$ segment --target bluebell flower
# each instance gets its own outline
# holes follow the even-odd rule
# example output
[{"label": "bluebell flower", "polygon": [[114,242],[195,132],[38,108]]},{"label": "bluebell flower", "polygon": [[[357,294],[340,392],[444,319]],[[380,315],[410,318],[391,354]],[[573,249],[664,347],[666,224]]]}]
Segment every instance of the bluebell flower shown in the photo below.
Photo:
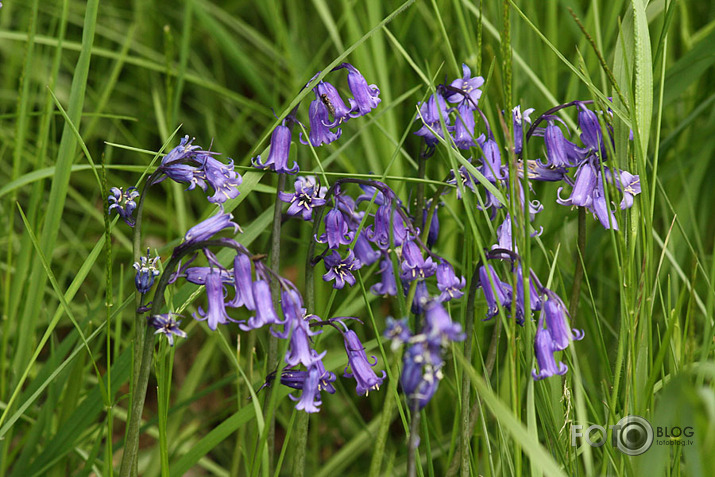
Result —
[{"label": "bluebell flower", "polygon": [[417,118],[422,120],[423,126],[413,134],[423,137],[426,143],[430,148],[437,144],[438,140],[434,133],[436,132],[440,137],[444,137],[444,132],[439,118],[443,119],[448,133],[453,130],[448,112],[446,101],[440,94],[433,94],[426,102],[417,104],[420,106],[420,112]]},{"label": "bluebell flower", "polygon": [[498,313],[498,306],[508,307],[511,302],[512,289],[509,284],[501,281],[493,267],[489,264],[480,267],[479,273],[480,285],[482,289],[488,306],[487,313],[487,319],[490,319]]},{"label": "bluebell flower", "polygon": [[[634,175],[625,170],[619,170],[615,175],[615,184],[617,189],[623,193],[623,198],[620,204],[620,208],[624,210],[632,207],[634,200],[634,196],[641,193],[641,189],[640,180],[638,175]],[[609,168],[604,167],[606,177],[608,182],[614,182],[614,174]]]},{"label": "bluebell flower", "polygon": [[310,121],[309,142],[304,140],[301,132],[300,140],[304,145],[311,144],[314,148],[324,144],[328,144],[336,140],[340,137],[342,130],[338,128],[336,132],[332,132],[326,124],[330,124],[329,117],[329,113],[328,109],[321,99],[316,99],[310,103],[309,114]]},{"label": "bluebell flower", "polygon": [[[493,245],[491,249],[503,249],[518,253],[518,249],[515,242],[513,241],[512,224],[512,220],[510,214],[506,214],[505,219],[497,229],[497,244]],[[495,258],[508,258],[507,254],[499,254],[492,256]]]},{"label": "bluebell flower", "polygon": [[290,153],[291,141],[291,130],[285,124],[285,119],[283,123],[275,128],[271,136],[271,141],[269,154],[267,160],[262,164],[260,155],[252,159],[253,166],[259,169],[268,168],[278,173],[285,173],[294,174],[298,172],[299,168],[295,161],[292,168],[288,168],[288,162]]},{"label": "bluebell flower", "polygon": [[[190,267],[183,270],[178,276],[182,276],[189,282],[198,285],[205,285],[207,275],[212,271],[217,269],[216,267],[210,267]],[[234,278],[231,272],[218,267],[219,272],[220,271],[223,284],[234,284]]]},{"label": "bluebell flower", "polygon": [[242,182],[242,178],[234,169],[233,161],[229,158],[229,163],[225,164],[214,158],[215,153],[204,151],[198,146],[194,146],[187,135],[181,141],[180,145],[175,148],[164,157],[158,170],[163,173],[152,184],[158,183],[168,177],[175,181],[189,184],[188,190],[192,190],[198,185],[205,193],[209,185],[214,191],[213,195],[207,198],[211,203],[222,203],[239,195],[238,188]]},{"label": "bluebell flower", "polygon": [[400,320],[396,320],[391,317],[387,317],[385,330],[383,336],[393,341],[391,346],[394,352],[402,345],[407,343],[413,335],[408,325],[408,319],[404,318]]},{"label": "bluebell flower", "polygon": [[308,413],[316,413],[320,411],[319,407],[322,403],[320,395],[320,373],[318,367],[314,365],[309,367],[303,384],[301,397],[295,407],[298,410],[302,410]]},{"label": "bluebell flower", "polygon": [[461,166],[458,171],[459,173],[459,179],[458,180],[453,169],[450,174],[450,178],[446,181],[448,185],[449,184],[456,186],[456,191],[457,199],[462,199],[462,191],[458,184],[457,180],[460,181],[464,189],[468,189],[475,193],[476,187],[475,185],[477,180],[474,175],[467,170],[465,166]]},{"label": "bluebell flower", "polygon": [[[411,306],[411,312],[416,315],[420,315],[424,313],[426,304],[430,301],[430,296],[425,280],[418,280],[415,288],[415,292]],[[410,282],[403,280],[403,286],[404,294],[408,295],[410,286]]]},{"label": "bluebell flower", "polygon": [[325,352],[315,357],[312,352],[310,337],[322,332],[320,331],[313,332],[309,328],[309,321],[315,317],[311,316],[306,316],[305,310],[302,306],[302,300],[297,291],[292,290],[282,292],[281,306],[283,311],[285,328],[283,333],[279,333],[271,331],[276,337],[283,339],[290,339],[288,352],[286,352],[285,361],[289,367],[296,366],[302,364],[307,367],[310,367],[316,359],[321,359],[325,354]]},{"label": "bluebell flower", "polygon": [[518,263],[515,270],[516,280],[516,296],[512,298],[515,299],[515,319],[518,324],[523,325],[527,314],[530,316],[532,311],[537,311],[541,309],[541,298],[537,290],[533,279],[529,279],[530,291],[529,312],[526,312],[523,270],[520,262]]},{"label": "bluebell flower", "polygon": [[333,121],[324,123],[327,128],[332,128],[351,118],[351,108],[348,108],[345,104],[336,88],[330,82],[321,81],[314,89],[317,99],[321,100],[333,117]]},{"label": "bluebell flower", "polygon": [[[280,383],[291,388],[301,390],[304,388],[304,384],[309,375],[309,371],[302,371],[294,369],[285,369],[281,374]],[[325,391],[333,395],[336,391],[332,383],[336,381],[335,374],[326,370],[322,360],[315,360],[314,365],[318,371],[319,380],[318,387],[318,391]],[[271,384],[275,377],[275,372],[268,375],[266,382],[259,390]],[[317,356],[317,352],[313,351],[314,355]],[[291,396],[293,400],[297,399]]]},{"label": "bluebell flower", "polygon": [[150,326],[156,329],[155,334],[163,334],[167,339],[171,347],[174,345],[174,335],[185,339],[187,335],[185,332],[179,328],[181,321],[174,320],[172,313],[167,313],[163,314],[158,314],[151,317],[149,321]]},{"label": "bluebell flower", "polygon": [[421,341],[413,343],[406,351],[403,358],[403,368],[400,379],[403,391],[410,400],[416,403],[419,410],[423,409],[434,395],[443,376],[441,370],[444,364],[441,354],[441,347],[429,341]]},{"label": "bluebell flower", "polygon": [[234,308],[244,306],[250,311],[256,310],[256,303],[254,297],[256,294],[254,287],[251,263],[250,257],[242,253],[237,253],[234,258],[234,263],[232,281],[235,286],[235,298],[226,305]]},{"label": "bluebell flower", "polygon": [[381,253],[373,248],[366,237],[366,231],[363,229],[358,235],[353,249],[357,260],[359,261],[359,267],[368,266],[380,259]]},{"label": "bluebell flower", "polygon": [[463,73],[463,77],[455,80],[451,83],[451,90],[457,89],[461,92],[454,92],[446,99],[451,103],[460,103],[468,105],[472,110],[476,109],[479,100],[483,92],[479,88],[484,84],[484,80],[481,76],[471,77],[471,69],[465,64],[462,65]]},{"label": "bluebell flower", "polygon": [[224,164],[208,154],[203,154],[196,157],[200,163],[202,172],[200,175],[210,187],[214,189],[214,195],[207,197],[208,202],[221,204],[230,199],[236,198],[240,193],[238,189],[242,182],[242,177],[234,171],[234,165],[233,160],[229,159],[229,164]]},{"label": "bluebell flower", "polygon": [[584,331],[570,328],[568,322],[569,314],[563,302],[559,296],[551,290],[546,290],[547,298],[543,305],[543,314],[545,318],[546,325],[549,330],[552,341],[555,350],[565,350],[571,341],[580,340],[584,337]]},{"label": "bluebell flower", "polygon": [[367,81],[361,73],[352,65],[348,63],[344,63],[340,65],[348,70],[347,81],[353,98],[349,100],[350,106],[350,117],[354,118],[368,114],[371,110],[376,108],[381,101],[379,97],[380,91],[376,84],[368,85]]},{"label": "bluebell flower", "polygon": [[425,333],[427,340],[444,345],[450,341],[461,341],[466,338],[462,331],[461,325],[452,321],[447,311],[439,300],[432,300],[424,306],[425,320]]},{"label": "bluebell flower", "polygon": [[162,167],[177,164],[193,158],[194,155],[201,151],[201,147],[193,144],[194,137],[190,140],[188,134],[180,140],[180,145],[171,150],[162,160],[161,165]]},{"label": "bluebell flower", "polygon": [[402,268],[401,278],[409,281],[426,278],[432,276],[436,271],[436,265],[430,256],[425,260],[419,247],[413,240],[407,240],[402,244],[401,259],[401,270]]},{"label": "bluebell flower", "polygon": [[498,180],[502,180],[506,178],[506,173],[502,167],[502,156],[498,144],[492,139],[487,139],[481,146],[483,154],[483,161],[484,167],[481,171],[487,180],[494,183]]},{"label": "bluebell flower", "polygon": [[580,102],[576,104],[579,110],[578,115],[578,124],[582,132],[580,137],[583,144],[594,152],[602,154],[602,159],[606,159],[606,152],[603,140],[603,135],[600,123],[596,114],[585,106],[586,105]]},{"label": "bluebell flower", "polygon": [[529,108],[522,112],[520,105],[518,105],[512,109],[512,116],[514,136],[514,150],[516,155],[521,155],[523,148],[523,137],[524,133],[523,131],[524,123],[531,124],[530,114],[534,111],[534,108]]},{"label": "bluebell flower", "polygon": [[380,264],[380,270],[381,280],[370,288],[371,292],[376,295],[381,296],[397,296],[397,286],[394,274],[393,264],[388,255],[385,254]]},{"label": "bluebell flower", "polygon": [[225,324],[229,322],[230,318],[226,313],[225,290],[222,278],[222,274],[220,268],[214,268],[206,275],[204,285],[206,290],[207,300],[207,309],[205,312],[199,305],[198,314],[194,314],[194,318],[200,321],[206,321],[211,330],[216,330],[218,324]]},{"label": "bluebell flower", "polygon": [[568,367],[562,362],[556,363],[554,352],[556,351],[550,330],[543,328],[543,323],[540,321],[537,327],[534,346],[535,357],[540,371],[532,370],[532,375],[535,380],[540,380],[555,375],[563,375],[568,371]]},{"label": "bluebell flower", "polygon": [[338,289],[342,289],[346,283],[350,286],[354,285],[356,280],[352,272],[360,267],[360,262],[355,257],[351,249],[344,260],[340,255],[336,250],[333,250],[323,258],[327,272],[323,276],[324,281],[334,281],[333,288]]},{"label": "bluebell flower", "polygon": [[[526,161],[528,179],[532,180],[541,181],[549,181],[554,182],[563,180],[567,172],[568,172],[566,168],[551,168],[544,165],[541,161],[533,160],[528,160]],[[517,164],[517,170],[519,177],[523,177],[524,163],[520,161]]]},{"label": "bluebell flower", "polygon": [[219,232],[227,228],[232,228],[235,233],[241,230],[237,223],[232,221],[233,216],[229,213],[224,213],[222,209],[219,214],[213,216],[201,222],[188,230],[185,236],[185,242],[175,249],[175,255],[177,250],[184,249],[189,246],[209,239]]},{"label": "bluebell flower", "polygon": [[353,373],[347,373],[348,366],[345,368],[344,377],[349,378],[354,378],[357,384],[356,391],[359,395],[367,394],[372,390],[377,390],[387,374],[382,370],[382,377],[377,376],[372,367],[377,364],[377,359],[373,356],[374,363],[370,364],[362,344],[354,331],[347,329],[343,334],[346,351],[348,358],[348,365]]},{"label": "bluebell flower", "polygon": [[457,108],[457,116],[455,121],[454,138],[456,146],[460,149],[468,149],[476,146],[474,139],[475,120],[473,110],[468,103],[461,103]]},{"label": "bluebell flower", "polygon": [[336,249],[341,245],[347,245],[351,244],[354,237],[354,232],[349,230],[348,225],[345,220],[342,212],[336,208],[332,208],[326,215],[324,219],[325,229],[325,233],[318,237],[316,239],[318,243],[326,243],[327,241],[329,249]]},{"label": "bluebell flower", "polygon": [[135,223],[133,212],[137,205],[135,201],[140,194],[136,189],[136,187],[129,187],[125,192],[123,188],[111,187],[108,199],[109,204],[108,213],[111,213],[114,209],[129,227],[134,227]]},{"label": "bluebell flower", "polygon": [[549,120],[548,125],[545,129],[544,138],[547,154],[547,161],[545,166],[556,168],[573,167],[586,157],[588,151],[578,147],[573,143],[567,140],[564,136],[560,127],[556,125],[554,120]]},{"label": "bluebell flower", "polygon": [[[251,290],[246,291],[246,295],[251,292],[255,303],[255,315],[250,317],[246,324],[239,322],[239,328],[244,331],[248,331],[261,328],[266,325],[285,324],[278,316],[273,305],[269,284],[264,280],[257,280],[252,285]],[[245,293],[242,289],[241,293]]]},{"label": "bluebell flower", "polygon": [[451,264],[443,260],[437,267],[436,275],[437,281],[437,286],[441,293],[439,297],[439,301],[447,301],[461,298],[463,295],[462,289],[466,286],[466,281],[464,277],[457,277]]},{"label": "bluebell flower", "polygon": [[135,276],[135,285],[137,289],[141,294],[145,294],[150,290],[154,283],[156,276],[160,275],[160,270],[156,267],[161,257],[157,256],[152,259],[150,256],[150,250],[147,248],[147,255],[140,257],[140,261],[133,264],[133,266],[137,272]]},{"label": "bluebell flower", "polygon": [[360,204],[362,202],[371,202],[374,197],[374,202],[377,206],[381,206],[385,204],[389,201],[385,196],[381,190],[375,187],[367,185],[361,184],[359,186],[364,192],[356,198],[356,204]]},{"label": "bluebell flower", "polygon": [[291,194],[279,190],[278,196],[280,200],[290,204],[286,213],[290,216],[301,216],[303,220],[308,221],[312,220],[312,213],[314,208],[323,206],[326,202],[324,198],[328,188],[319,186],[314,176],[306,176],[304,177],[297,177],[294,184],[295,193]]},{"label": "bluebell flower", "polygon": [[391,237],[396,247],[401,246],[408,236],[408,230],[402,217],[398,211],[393,209],[392,203],[388,201],[377,209],[375,213],[373,224],[367,228],[367,238],[381,249],[385,250],[389,248],[391,244]]},{"label": "bluebell flower", "polygon": [[575,205],[585,207],[596,216],[604,228],[618,230],[618,224],[614,214],[606,200],[603,180],[595,162],[595,158],[583,162],[577,171],[571,195],[568,199],[561,199],[560,192],[563,188],[558,188],[559,196],[556,202],[563,205],[571,206]]}]

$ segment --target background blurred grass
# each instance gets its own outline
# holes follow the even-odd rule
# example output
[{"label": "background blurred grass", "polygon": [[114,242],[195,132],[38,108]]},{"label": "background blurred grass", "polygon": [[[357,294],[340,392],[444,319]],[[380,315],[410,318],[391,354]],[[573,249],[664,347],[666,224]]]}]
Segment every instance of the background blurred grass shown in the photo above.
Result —
[{"label": "background blurred grass", "polygon": [[[175,129],[234,159],[238,169],[248,169],[250,158],[264,151],[272,125],[316,71],[324,68],[403,3],[390,1],[207,2],[101,1],[93,18],[92,1],[5,2],[0,14],[0,189],[2,257],[0,403],[3,409],[0,475],[105,475],[121,451],[130,361],[132,291],[131,246],[126,227],[114,227],[111,262],[102,254],[104,232],[102,192],[88,161],[49,91],[55,94],[95,162],[106,164],[109,185],[132,185],[150,162]],[[589,219],[585,266],[588,281],[574,325],[588,332],[567,360],[575,373],[535,384],[530,381],[531,343],[526,337],[501,341],[495,373],[488,384],[502,408],[482,407],[472,440],[472,471],[486,475],[538,473],[547,466],[509,425],[510,419],[521,421],[567,474],[613,472],[640,475],[647,471],[676,475],[712,475],[710,451],[715,443],[713,377],[714,192],[715,122],[713,79],[714,3],[655,1],[646,8],[653,57],[654,113],[644,165],[653,192],[632,215],[634,226],[617,240]],[[505,105],[521,103],[539,113],[561,102],[595,97],[593,92],[512,8],[510,35],[514,54],[509,99],[504,66],[502,2],[417,1],[357,48],[346,58],[381,89],[382,104],[371,116],[348,123],[340,141],[315,151],[327,173],[388,175],[388,182],[407,198],[421,145],[414,132],[415,103],[428,95],[431,84],[461,76],[461,62],[488,78],[481,104],[493,126]],[[173,377],[162,363],[157,369],[158,382],[173,382],[167,420],[147,422],[139,473],[149,476],[188,468],[195,474],[242,475],[258,472],[257,427],[239,365],[255,388],[264,380],[266,334],[211,333],[187,317],[189,339],[181,341],[172,355],[162,346],[157,357],[173,361]],[[366,474],[385,402],[395,398],[388,389],[357,399],[347,383],[325,399],[321,413],[311,418],[306,471],[307,475]],[[572,7],[613,69],[621,23],[630,2],[517,2],[536,29],[601,92],[613,94],[594,52],[566,9]],[[571,449],[567,420],[605,425],[607,417],[637,411],[661,425],[695,425],[697,445],[673,449],[655,446],[642,458],[628,458],[608,448]],[[464,364],[455,358],[437,395],[424,412],[421,451],[424,475],[445,475],[456,451],[459,386]],[[560,291],[570,291],[576,255],[576,212],[555,205],[556,187],[538,184],[535,191],[547,209],[538,217],[544,253],[532,253],[532,268],[545,277],[552,268]],[[202,194],[184,192],[182,186],[166,183],[151,193],[145,209],[145,243],[165,256],[187,229],[210,211]],[[246,232],[241,240],[255,252],[268,251],[275,178],[247,170],[241,196],[229,206]],[[447,198],[438,250],[470,273],[478,239],[467,223],[463,204]],[[283,273],[300,284],[310,229],[289,221],[285,226]],[[317,290],[318,313],[332,302],[330,315],[351,314],[370,320],[360,288],[335,294],[322,284]],[[405,473],[405,423],[397,415],[388,433],[380,474]],[[287,398],[278,412],[277,450],[290,462],[294,410]],[[49,280],[16,206],[24,211],[78,326],[74,327]],[[494,323],[476,322],[474,369],[480,375]],[[186,285],[172,295],[173,304],[189,314],[203,299]],[[112,414],[107,414],[93,361],[104,378],[111,361]],[[450,163],[436,156],[428,165],[428,179],[443,180]],[[379,328],[393,309],[381,300],[369,299]],[[319,169],[313,154],[301,147],[297,159],[303,170]],[[105,300],[112,302],[111,341],[107,346]],[[161,413],[151,386],[147,419]],[[479,226],[480,240],[494,240],[484,219]],[[375,349],[375,333],[368,325],[360,332]],[[513,379],[512,345],[523,376]],[[339,349],[339,339],[325,335],[321,342]],[[107,295],[105,269],[111,269],[112,293]],[[91,357],[80,342],[78,328],[90,343]],[[340,373],[346,363],[335,361],[330,368]],[[463,318],[464,310],[454,305],[453,316]],[[618,158],[624,167],[638,159]],[[169,437],[160,445],[159,429]],[[614,394],[614,376],[622,379]],[[277,470],[289,476],[287,463]],[[114,447],[103,446],[110,434]]]}]

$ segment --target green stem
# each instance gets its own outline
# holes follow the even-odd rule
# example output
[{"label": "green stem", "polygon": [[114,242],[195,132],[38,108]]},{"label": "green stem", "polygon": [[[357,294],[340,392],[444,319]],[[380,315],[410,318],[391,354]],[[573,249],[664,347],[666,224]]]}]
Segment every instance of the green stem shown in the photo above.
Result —
[{"label": "green stem", "polygon": [[586,234],[585,219],[586,213],[585,208],[580,207],[578,211],[578,229],[577,254],[574,275],[572,291],[569,304],[569,313],[572,320],[575,319],[578,308],[580,292],[584,271],[582,263],[585,251]]},{"label": "green stem", "polygon": [[419,444],[419,427],[420,413],[418,409],[419,403],[417,399],[413,399],[411,407],[411,413],[410,432],[408,442],[408,451],[407,474],[408,477],[416,477],[417,469],[417,448]]},{"label": "green stem", "polygon": [[[470,404],[469,406],[471,385],[469,377],[469,373],[463,372],[462,377],[462,387],[460,425],[461,427],[460,437],[461,451],[461,473],[462,477],[468,477],[470,474],[470,468],[469,453],[471,433],[470,412]],[[467,300],[465,322],[465,337],[464,351],[465,363],[471,363],[473,331],[474,332],[475,297],[479,284],[479,271],[480,267],[479,263],[472,274]]]},{"label": "green stem", "polygon": [[[278,174],[272,229],[270,266],[274,273],[278,274],[280,265],[281,232],[282,220],[282,206],[283,202],[279,199],[280,192],[284,191],[286,179],[285,174]],[[277,367],[278,359],[278,355],[277,351],[278,345],[277,338],[271,333],[268,340],[268,347],[267,366],[268,370],[272,370]],[[269,455],[269,465],[272,465],[274,455],[275,429],[275,415],[268,416],[267,443]],[[279,310],[281,293],[279,280],[273,280],[271,283],[271,292],[274,308]],[[264,410],[268,410],[267,407],[270,401],[270,395],[274,392],[272,388],[266,395],[266,399],[264,403]],[[272,468],[269,468],[269,474],[272,474]]]}]

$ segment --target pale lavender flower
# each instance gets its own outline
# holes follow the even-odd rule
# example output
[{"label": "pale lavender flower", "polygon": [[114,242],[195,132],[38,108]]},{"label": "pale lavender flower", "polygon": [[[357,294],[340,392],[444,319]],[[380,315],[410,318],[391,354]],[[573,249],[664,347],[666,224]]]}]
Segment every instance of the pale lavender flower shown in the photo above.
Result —
[{"label": "pale lavender flower", "polygon": [[326,202],[324,198],[327,191],[327,187],[320,187],[314,176],[307,176],[303,177],[297,177],[294,184],[295,192],[292,194],[280,191],[278,194],[280,200],[290,204],[286,213],[290,216],[300,216],[303,220],[308,221],[312,220],[312,213],[314,208],[323,206]]},{"label": "pale lavender flower", "polygon": [[233,216],[229,213],[224,213],[222,209],[219,214],[213,216],[201,222],[188,230],[185,236],[185,242],[175,249],[175,253],[180,248],[184,249],[189,246],[209,239],[222,230],[228,228],[232,228],[235,233],[241,230],[237,223],[232,221]]},{"label": "pale lavender flower", "polygon": [[361,73],[352,65],[348,63],[344,63],[340,65],[348,70],[347,81],[353,98],[349,100],[350,106],[350,117],[354,118],[368,114],[371,110],[376,108],[381,101],[379,97],[380,91],[376,84],[368,85],[367,81]]},{"label": "pale lavender flower", "polygon": [[249,310],[256,310],[256,303],[254,299],[255,293],[252,272],[251,260],[248,255],[241,253],[237,253],[234,258],[233,277],[233,282],[235,286],[235,294],[234,299],[227,303],[227,306],[236,308],[244,306]]},{"label": "pale lavender flower", "polygon": [[309,142],[304,140],[301,133],[300,140],[304,145],[311,144],[314,148],[324,144],[328,144],[338,139],[342,133],[342,129],[337,129],[337,132],[332,132],[326,124],[330,124],[329,117],[329,110],[321,99],[316,99],[310,103],[309,113],[310,123]]},{"label": "pale lavender flower", "polygon": [[316,239],[318,243],[328,243],[328,247],[331,249],[336,249],[341,245],[347,245],[351,244],[354,237],[354,232],[349,230],[349,229],[342,212],[336,208],[332,208],[326,215],[324,219],[325,229],[325,233],[318,237]]},{"label": "pale lavender flower", "polygon": [[[250,317],[246,324],[239,323],[239,328],[244,331],[248,331],[260,328],[267,325],[280,324],[285,324],[277,315],[273,305],[269,284],[264,280],[257,280],[252,285],[252,290],[247,291],[252,292],[253,300],[255,304],[255,315]],[[242,289],[241,293],[245,293]]]},{"label": "pale lavender flower", "polygon": [[283,173],[294,174],[300,170],[296,161],[290,169],[288,163],[290,153],[291,141],[291,130],[285,124],[285,120],[283,123],[275,128],[271,136],[271,142],[269,154],[267,160],[262,164],[260,155],[252,159],[253,166],[259,169],[268,168],[278,173]]},{"label": "pale lavender flower", "polygon": [[402,268],[401,278],[410,281],[426,278],[432,276],[436,271],[436,266],[431,257],[424,258],[419,246],[413,240],[407,240],[402,244],[401,261],[401,270]]},{"label": "pale lavender flower", "polygon": [[555,349],[553,340],[550,331],[544,328],[541,320],[537,327],[534,345],[534,351],[538,366],[540,371],[532,370],[532,375],[535,380],[540,380],[555,375],[563,375],[568,371],[568,367],[562,362],[556,363],[554,355]]},{"label": "pale lavender flower", "polygon": [[521,155],[523,148],[523,131],[524,123],[531,124],[530,114],[534,111],[534,108],[529,108],[522,112],[520,105],[517,105],[512,111],[513,128],[514,134],[514,149],[516,155]]},{"label": "pale lavender flower", "polygon": [[584,331],[570,328],[568,322],[569,314],[562,300],[552,290],[546,290],[547,298],[543,305],[543,314],[545,318],[546,325],[550,332],[553,344],[554,350],[563,350],[567,348],[571,341],[580,340],[584,337]]},{"label": "pale lavender flower", "polygon": [[352,373],[347,372],[348,367],[345,368],[344,377],[349,378],[355,378],[357,383],[356,392],[360,395],[367,394],[372,390],[377,390],[387,374],[382,370],[382,377],[378,377],[372,369],[377,363],[376,357],[372,357],[375,362],[371,364],[368,359],[363,346],[355,332],[348,329],[343,334],[348,361],[348,365],[351,369]]},{"label": "pale lavender flower", "polygon": [[[451,103],[463,103],[468,105],[472,110],[476,109],[479,100],[481,96],[482,92],[479,88],[484,84],[484,80],[481,76],[471,77],[471,69],[465,64],[462,65],[463,73],[463,78],[454,80],[451,84],[450,90],[452,94],[446,98]],[[460,90],[460,92],[453,92],[454,89]]]},{"label": "pale lavender flower", "polygon": [[370,289],[373,294],[380,296],[397,296],[397,287],[393,268],[393,264],[388,255],[385,254],[380,264],[380,268],[381,280]]},{"label": "pale lavender flower", "polygon": [[330,82],[321,81],[314,89],[317,99],[321,100],[333,117],[333,121],[324,123],[327,128],[332,128],[347,120],[351,117],[351,108],[348,108],[345,104],[336,88]]},{"label": "pale lavender flower", "polygon": [[338,289],[342,289],[346,283],[350,286],[354,285],[356,280],[351,271],[360,268],[360,262],[355,257],[351,249],[345,259],[342,259],[340,255],[336,250],[333,250],[325,256],[324,261],[327,272],[323,276],[324,281],[334,281],[333,288]]},{"label": "pale lavender flower", "polygon": [[439,297],[439,301],[447,301],[461,298],[463,295],[462,289],[466,286],[466,281],[464,277],[457,277],[451,264],[443,260],[437,267],[436,275],[437,281],[437,286],[441,293]]},{"label": "pale lavender flower", "polygon": [[205,312],[200,306],[198,309],[198,314],[194,314],[194,318],[200,321],[206,321],[211,330],[216,330],[218,324],[227,324],[231,318],[226,314],[225,291],[223,283],[221,270],[218,268],[213,268],[206,276],[204,285],[206,290],[207,300],[207,309]]}]

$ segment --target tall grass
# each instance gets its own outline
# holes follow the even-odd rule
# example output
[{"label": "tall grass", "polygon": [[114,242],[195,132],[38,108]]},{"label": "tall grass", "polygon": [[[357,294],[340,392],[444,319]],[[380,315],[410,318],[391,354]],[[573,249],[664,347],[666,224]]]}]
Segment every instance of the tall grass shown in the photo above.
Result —
[{"label": "tall grass", "polygon": [[[715,6],[710,2],[641,1],[531,2],[453,0],[265,2],[187,0],[7,2],[0,10],[0,213],[2,253],[0,273],[0,475],[112,475],[120,470],[133,381],[134,289],[132,234],[113,216],[105,226],[107,186],[134,186],[185,133],[233,159],[244,178],[240,196],[225,205],[245,231],[237,239],[256,253],[270,253],[276,178],[250,167],[250,158],[265,152],[272,129],[309,91],[300,91],[316,72],[348,60],[381,89],[382,104],[370,116],[346,124],[341,141],[313,150],[300,148],[297,158],[302,171],[312,171],[329,183],[340,177],[381,177],[406,200],[433,196],[445,178],[464,158],[443,150],[421,165],[415,105],[433,93],[435,85],[462,76],[462,62],[487,80],[479,105],[501,138],[500,113],[516,104],[542,111],[579,98],[608,106],[614,113],[615,164],[640,176],[642,190],[633,208],[619,216],[620,231],[604,230],[597,221],[555,203],[557,186],[540,182],[531,193],[545,205],[537,220],[542,236],[516,239],[528,265],[563,297],[576,296],[572,325],[586,333],[563,354],[569,374],[532,381],[534,324],[520,328],[504,317],[482,322],[487,306],[480,291],[471,309],[464,298],[449,308],[454,321],[474,322],[468,341],[452,345],[440,390],[420,414],[417,475],[712,475],[715,471],[715,360],[714,174],[715,160],[714,70]],[[337,380],[337,394],[324,396],[321,413],[308,416],[295,410],[284,389],[256,392],[274,366],[268,362],[269,333],[225,328],[213,332],[189,316],[206,300],[196,285],[176,285],[164,297],[183,316],[187,338],[173,347],[157,344],[139,445],[138,475],[406,475],[411,414],[397,383],[402,362],[382,338],[386,317],[403,315],[406,305],[368,294],[376,270],[362,269],[355,287],[336,292],[318,276],[315,282],[315,312],[321,316],[357,316],[366,323],[358,332],[389,376],[380,391],[358,398],[347,381]],[[144,246],[167,258],[188,228],[214,212],[203,197],[167,181],[149,193],[144,209]],[[437,250],[469,278],[495,238],[494,226],[467,193],[462,201],[445,194]],[[658,433],[691,427],[693,444],[680,446],[661,436],[644,455],[628,457],[609,442],[594,448],[580,439],[572,447],[572,426],[613,425],[626,415],[644,416]],[[302,288],[312,230],[307,224],[286,220],[281,230],[280,272]],[[335,352],[325,365],[339,375],[347,363],[334,332],[326,331],[319,342]],[[575,115],[561,117],[575,133]],[[540,147],[529,145],[530,157],[542,157]]]}]

